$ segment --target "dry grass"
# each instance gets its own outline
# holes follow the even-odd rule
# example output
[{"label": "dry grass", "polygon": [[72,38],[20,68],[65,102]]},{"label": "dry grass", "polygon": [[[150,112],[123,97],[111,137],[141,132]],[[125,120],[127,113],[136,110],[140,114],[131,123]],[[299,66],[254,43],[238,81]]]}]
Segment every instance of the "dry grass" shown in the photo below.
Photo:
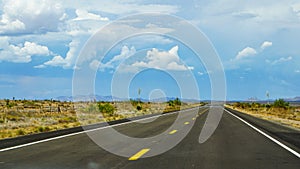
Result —
[{"label": "dry grass", "polygon": [[298,129],[300,129],[300,106],[296,106],[284,108],[278,107],[253,106],[249,107],[238,107],[234,105],[236,104],[233,104],[229,105],[225,105],[226,107],[237,110],[243,113],[244,113],[263,119],[271,121],[278,123]]},{"label": "dry grass", "polygon": [[139,103],[142,108],[139,112],[135,105],[130,102],[119,102],[107,103],[114,108],[114,114],[102,113],[99,110],[99,104],[106,104],[104,103],[76,102],[77,103],[67,102],[63,102],[47,100],[42,101],[22,100],[0,100],[0,138],[7,138],[30,134],[51,131],[84,125],[93,124],[105,121],[110,121],[149,114],[174,111],[181,109],[184,109],[192,107],[199,106],[199,104],[189,104],[185,103],[180,106],[170,106],[165,103]]},{"label": "dry grass", "polygon": [[67,128],[80,125],[77,119],[73,104],[68,102],[46,101],[38,101],[20,100],[12,101],[4,100],[0,100],[0,138],[4,138],[13,137],[17,136],[55,130]]}]

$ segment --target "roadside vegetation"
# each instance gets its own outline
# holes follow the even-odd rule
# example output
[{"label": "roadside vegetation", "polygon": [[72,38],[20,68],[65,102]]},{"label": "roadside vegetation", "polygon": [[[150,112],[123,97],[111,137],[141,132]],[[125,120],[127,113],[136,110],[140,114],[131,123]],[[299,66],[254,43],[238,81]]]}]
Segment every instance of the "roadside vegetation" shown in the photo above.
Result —
[{"label": "roadside vegetation", "polygon": [[282,99],[277,99],[272,103],[268,104],[264,104],[256,102],[248,103],[250,102],[238,102],[230,104],[225,105],[231,109],[235,109],[241,112],[252,115],[256,117],[272,121],[300,129],[300,105],[297,105],[291,106],[289,102],[287,102]]},{"label": "roadside vegetation", "polygon": [[107,121],[111,121],[143,115],[150,114],[175,111],[198,106],[205,103],[182,103],[179,98],[166,102],[142,102],[140,99],[127,101],[117,102],[64,102],[53,100],[7,100],[9,99],[0,100],[0,139],[13,137],[37,133],[57,130],[102,122]]},{"label": "roadside vegetation", "polygon": [[0,100],[0,138],[5,138],[12,137],[29,134],[49,131],[78,126],[80,124],[77,120],[76,113],[74,110],[73,104],[68,102],[60,102],[52,100],[46,100],[42,101],[34,100]]}]

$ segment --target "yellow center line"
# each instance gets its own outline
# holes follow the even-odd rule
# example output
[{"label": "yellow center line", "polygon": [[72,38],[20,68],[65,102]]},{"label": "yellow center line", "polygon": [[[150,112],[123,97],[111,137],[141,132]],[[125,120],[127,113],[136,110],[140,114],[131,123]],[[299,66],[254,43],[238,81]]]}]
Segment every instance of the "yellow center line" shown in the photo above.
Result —
[{"label": "yellow center line", "polygon": [[200,115],[206,112],[208,109],[207,109],[203,110],[204,111],[197,113]]},{"label": "yellow center line", "polygon": [[177,132],[177,130],[173,130],[169,132],[169,134],[173,134]]},{"label": "yellow center line", "polygon": [[183,123],[186,125],[187,125],[190,123],[188,122]]},{"label": "yellow center line", "polygon": [[134,155],[129,158],[130,161],[137,160],[138,159],[150,150],[151,149],[143,149],[141,150]]},{"label": "yellow center line", "polygon": [[192,118],[192,120],[195,120],[197,118]]}]

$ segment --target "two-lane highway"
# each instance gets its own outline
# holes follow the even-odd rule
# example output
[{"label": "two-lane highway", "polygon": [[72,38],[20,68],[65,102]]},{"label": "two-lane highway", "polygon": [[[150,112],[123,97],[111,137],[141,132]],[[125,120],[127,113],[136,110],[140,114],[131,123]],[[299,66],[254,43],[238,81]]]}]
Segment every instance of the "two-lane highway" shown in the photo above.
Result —
[{"label": "two-lane highway", "polygon": [[[100,169],[121,168],[172,168],[185,169],[194,168],[226,168],[252,168],[300,168],[300,160],[297,156],[247,125],[239,119],[226,111],[225,110],[221,120],[215,132],[206,142],[201,144],[198,142],[200,133],[206,119],[208,113],[207,108],[203,107],[198,110],[194,110],[186,111],[176,126],[169,128],[177,117],[177,113],[164,115],[150,123],[145,123],[148,119],[150,122],[152,118],[147,119],[142,123],[130,123],[120,124],[113,127],[119,132],[135,138],[151,138],[159,134],[166,133],[160,139],[154,140],[150,143],[139,145],[139,151],[133,151],[131,157],[123,157],[115,155],[103,149],[93,142],[85,132],[46,141],[39,143],[12,149],[0,152],[0,169],[20,168],[33,169],[53,168],[57,169],[76,168]],[[166,140],[171,142],[174,138],[182,136],[191,127],[190,131],[182,141],[178,143],[175,147],[164,153],[153,157],[143,158],[160,148],[163,148]],[[133,149],[129,143],[123,145],[121,140],[119,140],[119,145],[115,145],[115,149],[122,151],[129,151]],[[90,131],[89,134],[100,135],[108,131],[106,127],[102,129]],[[112,144],[109,139],[106,144]]]}]

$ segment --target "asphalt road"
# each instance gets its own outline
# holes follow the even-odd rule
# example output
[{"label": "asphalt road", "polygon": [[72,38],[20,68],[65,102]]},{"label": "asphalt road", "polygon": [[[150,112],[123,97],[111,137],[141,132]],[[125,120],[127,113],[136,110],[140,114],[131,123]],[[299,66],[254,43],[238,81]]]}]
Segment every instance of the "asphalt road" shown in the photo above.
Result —
[{"label": "asphalt road", "polygon": [[[201,144],[198,142],[200,133],[206,119],[208,113],[205,107],[198,110],[191,110],[184,112],[177,124],[169,128],[178,117],[177,113],[164,115],[155,120],[151,118],[137,123],[130,123],[120,124],[113,127],[119,132],[131,137],[137,138],[149,138],[150,143],[131,143],[121,140],[117,140],[117,146],[110,140],[106,140],[105,145],[111,145],[117,152],[130,152],[133,156],[127,157],[117,156],[101,148],[89,138],[86,133],[80,133],[61,138],[0,152],[0,169],[45,169],[72,169],[77,168],[98,169],[124,168],[128,169],[167,168],[176,169],[203,168],[212,169],[216,168],[225,169],[251,169],[286,168],[284,169],[300,168],[300,158],[293,154],[265,136],[247,125],[243,122],[226,111],[224,111],[222,118],[214,134],[205,142]],[[109,132],[110,127],[88,132],[89,136],[103,136]],[[156,156],[146,157],[159,150],[163,151],[164,147],[171,145],[174,141],[178,141],[177,145],[168,151]],[[300,134],[296,130],[289,134]],[[299,151],[296,144],[292,149]],[[186,136],[179,142],[178,140],[181,136]],[[155,135],[163,135],[156,139]],[[190,130],[187,135],[184,134]]]}]

